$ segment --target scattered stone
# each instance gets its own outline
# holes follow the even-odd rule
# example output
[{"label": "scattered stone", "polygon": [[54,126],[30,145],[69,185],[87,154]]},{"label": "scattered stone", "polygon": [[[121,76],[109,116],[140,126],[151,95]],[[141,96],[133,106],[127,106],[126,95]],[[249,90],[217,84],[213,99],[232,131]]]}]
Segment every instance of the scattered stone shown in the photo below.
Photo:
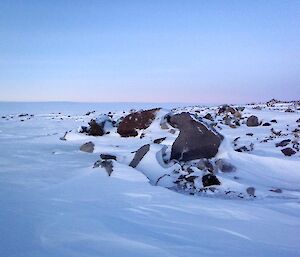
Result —
[{"label": "scattered stone", "polygon": [[208,119],[206,120],[214,121],[214,120],[211,114],[209,113],[208,113],[202,118]]},{"label": "scattered stone", "polygon": [[272,125],[268,122],[266,122],[261,125],[263,126],[270,126]]},{"label": "scattered stone", "polygon": [[196,167],[201,170],[208,171],[212,173],[214,172],[214,168],[212,163],[207,159],[202,159],[197,163]]},{"label": "scattered stone", "polygon": [[174,142],[172,146],[171,153],[171,159],[174,159],[182,161],[186,161],[205,158],[210,158],[214,157],[217,153],[223,137],[211,128],[209,130],[208,126],[201,122],[195,120],[191,117],[189,113],[184,112],[170,117],[169,123],[174,127],[179,129],[180,131],[179,135]]},{"label": "scattered stone", "polygon": [[103,160],[116,160],[117,159],[115,155],[107,154],[100,154],[100,158]]},{"label": "scattered stone", "polygon": [[160,125],[161,129],[165,130],[169,129],[169,127],[166,121],[162,122]]},{"label": "scattered stone", "polygon": [[253,136],[255,134],[251,133],[246,133],[247,136]]},{"label": "scattered stone", "polygon": [[111,175],[113,171],[113,162],[110,160],[105,160],[101,162],[100,165],[101,167],[105,169],[108,175],[108,176],[112,176]]},{"label": "scattered stone", "polygon": [[275,144],[276,147],[284,147],[288,145],[291,141],[290,139],[285,139],[287,140],[283,140],[280,142]]},{"label": "scattered stone", "polygon": [[175,129],[171,129],[168,131],[172,134],[175,134],[176,132],[176,130]]},{"label": "scattered stone", "polygon": [[254,127],[259,126],[259,122],[257,117],[253,115],[251,116],[247,119],[246,124],[248,127]]},{"label": "scattered stone", "polygon": [[275,119],[273,119],[269,122],[276,123],[277,123],[277,120]]},{"label": "scattered stone", "polygon": [[272,189],[268,190],[276,193],[282,193],[282,190],[278,188],[274,189]]},{"label": "scattered stone", "polygon": [[255,197],[255,188],[253,187],[249,187],[246,189],[246,193],[247,192],[249,196]]},{"label": "scattered stone", "polygon": [[211,174],[207,174],[203,176],[202,179],[203,186],[206,187],[214,185],[219,185],[221,184],[217,177],[215,175]]},{"label": "scattered stone", "polygon": [[150,144],[147,144],[143,146],[137,150],[133,159],[130,163],[129,166],[133,167],[133,168],[137,167],[137,166],[150,149]]},{"label": "scattered stone", "polygon": [[215,162],[217,166],[221,171],[225,173],[234,172],[236,171],[236,167],[230,163],[225,159],[217,159],[219,160],[215,160],[217,161]]},{"label": "scattered stone", "polygon": [[285,148],[280,151],[286,156],[291,156],[295,154],[296,153],[292,148],[288,147],[289,148]]},{"label": "scattered stone", "polygon": [[283,131],[275,131],[274,128],[271,128],[271,132],[275,135],[277,136],[281,136],[281,132]]},{"label": "scattered stone", "polygon": [[161,138],[159,138],[154,140],[153,142],[157,144],[159,144],[165,140],[167,138],[165,137]]},{"label": "scattered stone", "polygon": [[155,114],[161,109],[157,108],[155,109],[148,110],[137,112],[135,112],[128,115],[121,121],[118,127],[117,132],[123,137],[134,137],[138,135],[137,129],[144,129],[148,128],[151,124],[155,117]]},{"label": "scattered stone", "polygon": [[300,118],[297,120],[295,121],[298,123],[300,123]]},{"label": "scattered stone", "polygon": [[93,142],[89,141],[91,142],[88,142],[84,144],[81,146],[80,147],[80,151],[91,153],[94,151],[94,146],[95,146]]},{"label": "scattered stone", "polygon": [[64,135],[65,136],[60,137],[59,139],[63,141],[66,141],[66,137],[68,133],[68,131],[66,131]]}]

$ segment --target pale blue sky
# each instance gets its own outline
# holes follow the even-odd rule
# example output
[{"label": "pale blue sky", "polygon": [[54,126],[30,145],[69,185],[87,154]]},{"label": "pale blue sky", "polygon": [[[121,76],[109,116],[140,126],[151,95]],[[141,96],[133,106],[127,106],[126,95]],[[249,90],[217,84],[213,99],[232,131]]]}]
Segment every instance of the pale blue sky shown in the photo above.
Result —
[{"label": "pale blue sky", "polygon": [[300,1],[271,0],[267,1],[232,1],[228,0],[218,1],[191,1],[157,1],[153,0],[143,1],[96,1],[84,0],[80,1],[30,0],[24,1],[0,0],[0,100],[37,101],[90,101],[169,102],[213,103],[263,101],[274,97],[282,99],[300,99]]}]

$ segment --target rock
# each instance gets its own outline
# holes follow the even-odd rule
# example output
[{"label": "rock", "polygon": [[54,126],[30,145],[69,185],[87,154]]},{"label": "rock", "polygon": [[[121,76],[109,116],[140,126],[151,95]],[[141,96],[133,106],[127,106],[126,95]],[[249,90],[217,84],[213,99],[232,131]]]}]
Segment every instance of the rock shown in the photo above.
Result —
[{"label": "rock", "polygon": [[268,122],[266,122],[261,125],[263,126],[270,126],[272,125]]},{"label": "rock", "polygon": [[274,189],[270,189],[269,191],[277,193],[282,193],[282,190],[278,188]]},{"label": "rock", "polygon": [[220,107],[218,113],[219,114],[226,113],[230,112],[231,114],[235,114],[236,110],[236,109],[228,105],[224,105]]},{"label": "rock", "polygon": [[100,166],[105,169],[108,175],[108,176],[112,176],[111,175],[113,171],[113,164],[111,160],[105,160],[101,162]]},{"label": "rock", "polygon": [[65,136],[60,137],[59,139],[63,141],[66,141],[66,137],[68,133],[68,131],[66,131],[64,135]]},{"label": "rock", "polygon": [[196,167],[201,170],[205,170],[210,172],[212,173],[214,172],[214,168],[212,163],[207,159],[202,159],[197,163]]},{"label": "rock", "polygon": [[80,151],[91,153],[94,151],[94,143],[90,141],[91,142],[88,142],[84,144],[81,146],[80,147]]},{"label": "rock", "polygon": [[172,146],[171,153],[171,159],[174,159],[182,161],[187,161],[196,159],[209,158],[214,157],[217,153],[223,137],[215,131],[213,129],[209,129],[207,125],[199,121],[194,120],[189,113],[184,112],[170,117],[170,125],[180,130],[179,136],[177,137]]},{"label": "rock", "polygon": [[236,167],[230,163],[225,159],[217,159],[219,160],[215,160],[217,161],[215,162],[217,166],[221,171],[225,173],[234,172],[236,171]]},{"label": "rock", "polygon": [[165,137],[161,138],[159,138],[154,140],[153,142],[157,144],[159,144],[165,140],[167,138]]},{"label": "rock", "polygon": [[298,123],[300,123],[300,118],[297,120],[295,121]]},{"label": "rock", "polygon": [[171,129],[170,128],[169,133],[174,134],[176,133],[176,130],[175,129]]},{"label": "rock", "polygon": [[100,158],[103,160],[116,160],[116,156],[115,155],[105,154],[100,154]]},{"label": "rock", "polygon": [[166,121],[162,122],[160,125],[161,129],[165,130],[168,129],[169,129],[169,127]]},{"label": "rock", "polygon": [[252,127],[259,126],[259,122],[257,117],[253,115],[251,116],[247,119],[246,124],[248,127]]},{"label": "rock", "polygon": [[203,176],[202,179],[203,186],[206,187],[214,185],[219,185],[221,184],[217,177],[215,175],[211,174],[207,174]]},{"label": "rock", "polygon": [[123,137],[134,137],[138,135],[138,131],[137,130],[141,129],[145,129],[149,127],[154,119],[155,119],[155,115],[160,109],[158,108],[154,109],[137,112],[132,113],[126,116],[120,123],[118,127],[117,132]]},{"label": "rock", "polygon": [[215,121],[214,120],[211,114],[209,113],[207,113],[203,118],[211,121]]},{"label": "rock", "polygon": [[147,153],[150,149],[150,144],[147,144],[143,146],[137,150],[133,159],[130,163],[129,166],[130,166],[134,168],[139,164],[142,159]]},{"label": "rock", "polygon": [[251,196],[255,197],[255,188],[253,187],[249,187],[246,189],[246,193],[247,192],[249,196]]},{"label": "rock", "polygon": [[102,125],[97,123],[96,120],[92,119],[89,123],[90,127],[87,131],[88,131],[88,135],[95,136],[100,136],[104,135],[104,129]]},{"label": "rock", "polygon": [[246,133],[247,136],[253,136],[253,133]]},{"label": "rock", "polygon": [[277,120],[275,119],[273,119],[269,122],[276,123],[277,123]]},{"label": "rock", "polygon": [[295,154],[296,153],[292,148],[288,147],[289,148],[285,148],[280,151],[286,156],[291,156]]},{"label": "rock", "polygon": [[280,142],[275,144],[276,147],[284,147],[288,145],[291,141],[290,139],[285,139],[287,140],[283,140]]}]

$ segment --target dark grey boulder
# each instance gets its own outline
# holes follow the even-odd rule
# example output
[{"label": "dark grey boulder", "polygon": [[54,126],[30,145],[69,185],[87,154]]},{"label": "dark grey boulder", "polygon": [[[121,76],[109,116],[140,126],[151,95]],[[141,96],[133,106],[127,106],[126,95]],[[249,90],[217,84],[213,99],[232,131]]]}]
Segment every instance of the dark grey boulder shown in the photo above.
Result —
[{"label": "dark grey boulder", "polygon": [[210,158],[214,157],[217,153],[223,137],[214,130],[204,123],[193,119],[189,113],[183,112],[185,113],[178,114],[171,116],[169,121],[170,125],[180,130],[179,136],[177,137],[172,146],[171,153],[171,159],[175,159],[181,161],[186,161],[205,158]]},{"label": "dark grey boulder", "polygon": [[133,167],[133,168],[137,167],[137,166],[150,149],[150,146],[151,145],[147,144],[143,146],[137,150],[133,159],[130,163],[129,166]]},{"label": "dark grey boulder", "polygon": [[259,126],[259,122],[257,117],[253,115],[249,117],[248,118],[246,122],[246,125],[249,127],[254,127]]},{"label": "dark grey boulder", "polygon": [[153,143],[158,144],[159,144],[165,140],[167,138],[165,137],[161,137],[163,138],[158,138],[153,141]]},{"label": "dark grey boulder", "polygon": [[107,154],[100,154],[100,158],[103,160],[116,160],[116,156],[115,155]]},{"label": "dark grey boulder", "polygon": [[91,153],[94,151],[94,143],[90,141],[91,142],[88,142],[84,144],[81,146],[80,147],[80,151]]}]

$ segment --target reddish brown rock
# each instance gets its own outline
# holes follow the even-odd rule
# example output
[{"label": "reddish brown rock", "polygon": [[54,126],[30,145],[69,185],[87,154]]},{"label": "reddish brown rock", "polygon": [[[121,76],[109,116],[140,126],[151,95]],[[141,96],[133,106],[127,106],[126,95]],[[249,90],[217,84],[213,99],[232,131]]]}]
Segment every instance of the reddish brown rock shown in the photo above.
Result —
[{"label": "reddish brown rock", "polygon": [[155,116],[158,110],[161,110],[158,108],[154,109],[137,112],[135,112],[128,115],[121,121],[118,127],[117,132],[123,137],[134,137],[138,135],[138,131],[137,130],[141,129],[145,129],[149,127],[155,118]]}]

